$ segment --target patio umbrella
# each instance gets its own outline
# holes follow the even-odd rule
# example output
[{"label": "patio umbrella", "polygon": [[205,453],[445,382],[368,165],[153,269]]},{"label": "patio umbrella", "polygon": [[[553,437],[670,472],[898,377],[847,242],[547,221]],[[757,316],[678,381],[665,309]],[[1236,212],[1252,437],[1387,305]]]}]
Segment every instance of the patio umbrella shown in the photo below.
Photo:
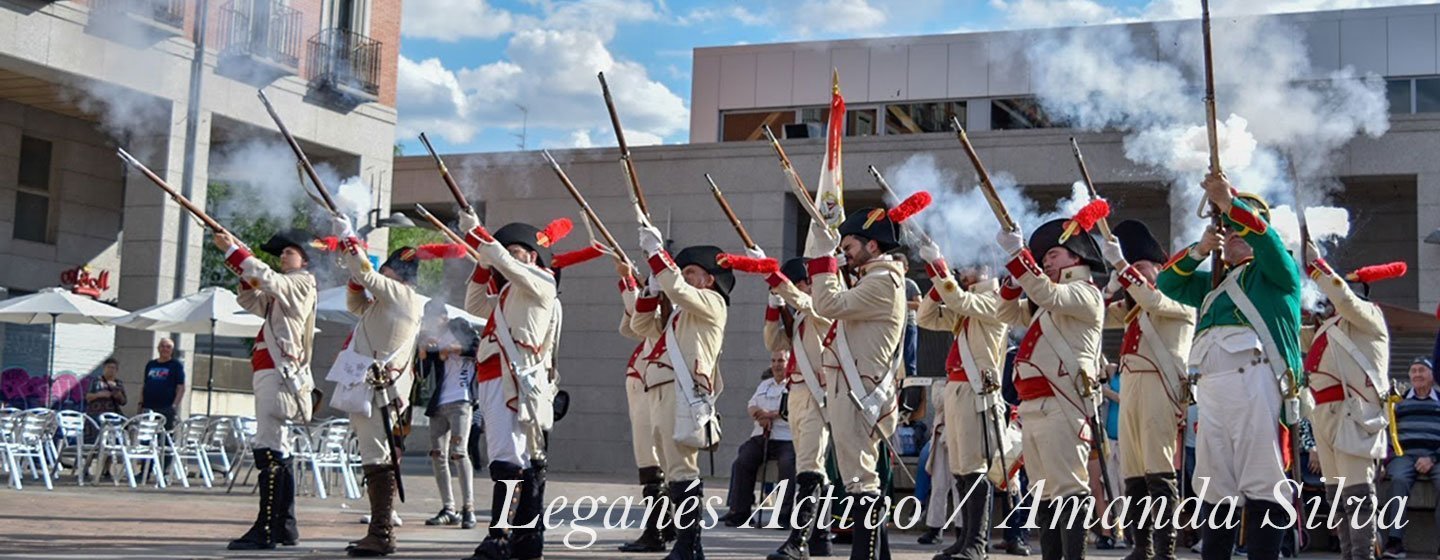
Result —
[{"label": "patio umbrella", "polygon": [[69,324],[88,324],[107,325],[111,319],[127,314],[124,310],[78,295],[59,287],[52,287],[33,294],[0,301],[0,322],[19,324],[50,324],[51,343],[49,353],[50,368],[47,372],[47,384],[46,407],[50,406],[50,387],[53,381],[56,325],[60,323]]},{"label": "patio umbrella", "polygon": [[[358,321],[358,317],[349,311],[346,305],[346,295],[347,287],[342,285],[320,291],[317,312],[317,320],[346,324],[353,324]],[[483,327],[486,321],[457,307],[446,304],[446,320],[460,318],[478,327]],[[422,303],[428,303],[430,298],[421,295]]]},{"label": "patio umbrella", "polygon": [[210,335],[210,357],[207,390],[206,415],[211,415],[213,401],[214,341],[215,336],[238,337],[255,337],[263,323],[263,319],[246,311],[238,304],[236,295],[228,290],[218,287],[207,287],[196,293],[171,301],[155,305],[115,319],[110,323],[123,327],[152,331]]}]

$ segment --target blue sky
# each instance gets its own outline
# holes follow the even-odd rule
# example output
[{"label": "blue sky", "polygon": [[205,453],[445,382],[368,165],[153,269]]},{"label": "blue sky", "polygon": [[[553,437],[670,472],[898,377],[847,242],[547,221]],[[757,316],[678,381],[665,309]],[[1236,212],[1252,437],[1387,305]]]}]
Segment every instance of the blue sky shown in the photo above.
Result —
[{"label": "blue sky", "polygon": [[[442,153],[516,150],[524,129],[526,148],[605,146],[615,144],[594,73],[605,70],[632,145],[687,142],[692,49],[696,47],[789,41],[944,33],[1196,16],[1199,0],[844,0],[407,0],[402,28],[397,140],[411,156],[424,153],[415,135],[425,130]],[[1289,0],[1261,3],[1263,11],[1345,8],[1388,2],[1381,0]],[[1213,0],[1212,11],[1234,6],[1243,11],[1255,11],[1255,0]]]}]

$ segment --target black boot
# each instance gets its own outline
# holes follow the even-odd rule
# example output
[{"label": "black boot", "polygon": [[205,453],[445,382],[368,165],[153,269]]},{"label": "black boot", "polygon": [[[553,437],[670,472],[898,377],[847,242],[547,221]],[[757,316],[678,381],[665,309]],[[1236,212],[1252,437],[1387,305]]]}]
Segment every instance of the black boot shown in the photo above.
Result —
[{"label": "black boot", "polygon": [[852,560],[873,560],[889,555],[884,549],[883,529],[885,521],[881,518],[884,508],[882,496],[867,494],[851,494],[847,497],[853,500],[851,508],[854,519],[850,558]]},{"label": "black boot", "polygon": [[662,541],[668,544],[676,541],[678,536],[675,524],[676,519],[675,515],[676,505],[679,503],[676,496],[670,492],[669,485],[662,483],[661,487],[662,491],[662,497],[665,498],[666,509],[662,518],[664,521],[659,524],[661,532]]},{"label": "black boot", "polygon": [[[1150,533],[1153,545],[1153,559],[1158,560],[1176,560],[1177,530],[1174,514],[1179,505],[1180,498],[1175,473],[1161,473],[1159,474],[1146,474],[1145,479],[1147,494],[1158,504],[1156,510],[1159,522],[1151,527]],[[1137,548],[1139,545],[1139,538],[1137,537]]]},{"label": "black boot", "polygon": [[958,557],[965,545],[964,535],[965,531],[962,527],[957,527],[953,530],[954,536],[954,542],[932,557],[932,560],[951,560]]},{"label": "black boot", "polygon": [[[818,519],[818,497],[825,478],[823,474],[814,472],[803,472],[795,476],[795,499],[793,503],[792,517],[794,522],[789,537],[775,552],[768,555],[766,560],[797,560],[809,558],[813,532],[817,532],[815,526]],[[783,523],[789,523],[792,519],[785,519]]]},{"label": "black boot", "polygon": [[[256,520],[247,532],[239,538],[231,541],[227,548],[231,550],[249,550],[272,549],[276,547],[275,521],[279,503],[279,495],[283,493],[280,483],[278,453],[269,449],[256,449],[253,451],[255,468],[259,473],[257,483],[259,502]],[[293,508],[293,492],[291,502]]]},{"label": "black boot", "polygon": [[829,557],[833,554],[829,528],[824,527],[820,527],[819,516],[812,529],[808,541],[808,548],[809,556],[813,558],[818,557]]},{"label": "black boot", "polygon": [[1035,506],[1037,509],[1038,536],[1042,560],[1059,560],[1063,558],[1062,521],[1057,519],[1057,502],[1053,500],[1047,501],[1042,501],[1037,497]]},{"label": "black boot", "polygon": [[668,501],[662,501],[663,491],[663,475],[658,467],[647,467],[640,469],[640,479],[642,486],[642,496],[651,504],[646,509],[647,514],[643,521],[644,528],[640,537],[632,542],[623,544],[618,547],[621,552],[637,553],[666,552],[666,546],[660,527],[661,522],[668,512]]},{"label": "black boot", "polygon": [[[1202,560],[1229,560],[1233,555],[1236,536],[1236,529],[1230,527],[1234,519],[1241,513],[1228,501],[1223,505],[1206,503],[1202,510],[1202,521],[1205,525],[1202,531],[1202,545],[1201,556]],[[1215,512],[1215,509],[1224,507],[1224,511]],[[1213,516],[1215,523],[1209,523]]]},{"label": "black boot", "polygon": [[[979,472],[955,477],[963,497],[969,491],[968,499],[957,505],[961,515],[961,524],[954,552],[950,553],[951,557],[968,560],[980,560],[986,558],[991,528],[991,515],[993,504],[993,487],[986,474]],[[969,492],[973,486],[975,491]]]},{"label": "black boot", "polygon": [[1084,520],[1086,516],[1084,511],[1066,511],[1060,504],[1068,503],[1072,504],[1072,508],[1078,508],[1089,495],[1082,494],[1063,500],[1057,500],[1054,509],[1057,520],[1057,528],[1054,530],[1060,534],[1059,539],[1064,560],[1084,560],[1086,551],[1086,535],[1087,531]]},{"label": "black boot", "polygon": [[509,560],[511,556],[510,534],[504,529],[498,527],[503,519],[509,521],[506,515],[511,512],[512,503],[506,501],[508,489],[505,481],[518,480],[524,483],[524,473],[519,465],[501,461],[492,461],[488,467],[493,482],[491,516],[490,526],[487,535],[466,560]]},{"label": "black boot", "polygon": [[366,536],[347,549],[348,556],[363,557],[385,556],[394,553],[396,549],[392,511],[393,511],[397,473],[392,465],[388,464],[363,465],[371,511],[371,517]]},{"label": "black boot", "polygon": [[[669,494],[681,513],[676,520],[678,525],[676,529],[677,537],[673,547],[664,560],[705,560],[701,540],[701,523],[704,517],[703,496],[703,484],[699,481],[676,481],[668,484]],[[690,505],[685,502],[692,499]]]},{"label": "black boot", "polygon": [[1142,517],[1144,503],[1143,499],[1149,494],[1146,476],[1125,478],[1123,482],[1123,495],[1129,502],[1125,508],[1124,524],[1128,532],[1134,539],[1134,545],[1130,553],[1126,556],[1124,560],[1151,560],[1155,554],[1152,539],[1153,531],[1151,519]]},{"label": "black boot", "polygon": [[[1289,521],[1281,505],[1274,502],[1255,500],[1249,500],[1245,507],[1245,533],[1247,557],[1252,560],[1277,560],[1280,556],[1280,551],[1288,526],[1275,526]],[[1264,522],[1268,514],[1270,523]]]},{"label": "black boot", "polygon": [[516,508],[515,525],[527,525],[534,521],[536,526],[529,528],[519,527],[512,530],[510,559],[519,560],[531,560],[541,558],[543,554],[543,541],[544,523],[540,517],[544,507],[544,488],[548,469],[545,460],[531,460],[531,468],[524,472],[520,489],[520,498]]}]

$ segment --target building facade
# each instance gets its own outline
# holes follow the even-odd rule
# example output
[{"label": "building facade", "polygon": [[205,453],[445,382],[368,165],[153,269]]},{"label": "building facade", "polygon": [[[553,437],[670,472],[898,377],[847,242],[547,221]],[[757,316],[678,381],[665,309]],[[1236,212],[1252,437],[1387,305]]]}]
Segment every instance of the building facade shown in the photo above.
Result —
[{"label": "building facade", "polygon": [[[200,285],[202,248],[209,243],[208,232],[139,173],[128,170],[114,154],[117,147],[125,148],[196,203],[205,206],[207,185],[226,179],[211,173],[211,164],[248,142],[282,142],[255,92],[262,87],[312,159],[332,167],[338,175],[364,177],[376,205],[389,205],[401,3],[366,0],[0,0],[0,262],[0,284],[12,297],[61,284],[62,273],[107,279],[96,298],[131,311],[195,292]],[[126,329],[61,327],[53,370],[85,376],[112,354],[121,361],[121,376],[131,388],[131,409],[139,395],[143,364],[153,353],[158,334]],[[33,348],[49,346],[48,328],[1,326],[0,365],[25,369],[38,376],[53,368]],[[189,367],[191,388],[205,386],[190,357],[203,352],[188,335],[178,342]],[[370,241],[377,251],[385,246],[383,233]]]}]

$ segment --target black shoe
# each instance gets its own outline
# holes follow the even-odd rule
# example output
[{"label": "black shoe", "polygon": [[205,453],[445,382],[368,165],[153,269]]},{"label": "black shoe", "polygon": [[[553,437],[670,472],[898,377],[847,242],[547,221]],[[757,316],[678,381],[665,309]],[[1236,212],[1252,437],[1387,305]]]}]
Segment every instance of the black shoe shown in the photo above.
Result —
[{"label": "black shoe", "polygon": [[1099,550],[1112,550],[1116,548],[1116,543],[1114,538],[1110,536],[1102,535],[1097,538],[1096,548]]},{"label": "black shoe", "polygon": [[1388,538],[1381,558],[1391,560],[1404,560],[1407,556],[1407,552],[1404,545],[1399,539]]},{"label": "black shoe", "polygon": [[478,523],[472,508],[464,508],[460,515],[460,523],[462,529],[473,529]]},{"label": "black shoe", "polygon": [[734,511],[730,511],[719,519],[722,523],[728,527],[739,527],[746,524],[752,514],[748,512],[744,513]]},{"label": "black shoe", "polygon": [[1017,541],[1018,542],[1007,543],[1004,548],[1005,553],[1009,555],[1022,556],[1030,556],[1031,550],[1026,543]]},{"label": "black shoe", "polygon": [[[431,526],[437,526],[441,525],[448,526],[455,525],[461,522],[460,517],[454,511],[449,508],[444,508],[433,517],[426,520],[424,525]],[[471,515],[473,522],[473,512]]]},{"label": "black shoe", "polygon": [[917,540],[918,543],[924,545],[936,545],[943,544],[944,540],[940,529],[931,527],[926,530]]}]

